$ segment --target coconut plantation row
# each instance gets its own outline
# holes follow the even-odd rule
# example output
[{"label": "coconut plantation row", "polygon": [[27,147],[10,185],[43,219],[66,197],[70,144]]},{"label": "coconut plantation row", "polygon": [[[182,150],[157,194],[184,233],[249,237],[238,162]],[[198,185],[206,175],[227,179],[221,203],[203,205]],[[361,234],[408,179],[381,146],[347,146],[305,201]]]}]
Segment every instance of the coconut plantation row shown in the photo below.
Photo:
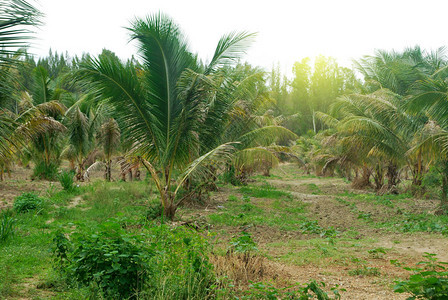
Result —
[{"label": "coconut plantation row", "polygon": [[448,299],[448,273],[446,269],[448,237],[448,51],[443,47],[429,51],[417,46],[399,50],[380,50],[355,60],[352,68],[344,68],[332,57],[301,58],[293,66],[291,79],[274,66],[271,71],[244,62],[246,52],[257,37],[254,33],[234,31],[221,37],[208,60],[202,60],[187,41],[179,23],[163,13],[153,13],[124,25],[135,48],[135,55],[125,60],[106,48],[98,55],[49,52],[45,57],[32,56],[31,33],[45,18],[27,1],[0,0],[0,299],[436,299]]}]

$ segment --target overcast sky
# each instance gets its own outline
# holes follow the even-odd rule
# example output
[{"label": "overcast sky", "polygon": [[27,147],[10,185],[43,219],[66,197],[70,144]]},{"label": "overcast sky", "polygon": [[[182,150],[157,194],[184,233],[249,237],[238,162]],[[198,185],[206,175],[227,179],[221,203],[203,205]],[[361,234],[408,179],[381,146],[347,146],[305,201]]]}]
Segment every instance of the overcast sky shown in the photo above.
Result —
[{"label": "overcast sky", "polygon": [[126,58],[135,53],[135,48],[128,44],[128,33],[125,28],[134,18],[161,11],[171,16],[180,26],[189,38],[191,49],[196,52],[204,59],[210,58],[221,35],[233,30],[255,32],[259,34],[246,57],[247,62],[270,69],[273,64],[278,62],[284,71],[290,72],[293,63],[307,56],[314,57],[320,54],[336,57],[342,65],[351,66],[351,58],[358,58],[366,54],[373,54],[374,49],[401,49],[418,44],[427,49],[433,49],[448,44],[446,15],[448,7],[448,1],[380,0],[323,0],[295,1],[277,0],[273,1],[233,0],[216,1],[210,0],[84,0],[71,1],[63,0],[39,0],[38,6],[45,15],[45,24],[37,33],[38,40],[34,42],[32,52],[40,56],[46,55],[49,49],[77,54],[88,52],[96,55],[104,48],[114,51],[119,57]]}]

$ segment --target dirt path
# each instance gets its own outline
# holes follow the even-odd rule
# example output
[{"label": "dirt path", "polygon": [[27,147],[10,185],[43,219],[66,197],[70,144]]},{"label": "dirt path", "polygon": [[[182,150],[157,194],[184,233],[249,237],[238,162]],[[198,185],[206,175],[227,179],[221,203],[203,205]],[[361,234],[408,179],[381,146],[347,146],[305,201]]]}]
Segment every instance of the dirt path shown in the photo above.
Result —
[{"label": "dirt path", "polygon": [[[344,232],[350,230],[359,234],[353,238],[361,240],[371,240],[358,253],[343,247],[337,247],[342,251],[348,251],[347,255],[356,256],[370,267],[377,268],[382,275],[378,277],[349,276],[347,272],[357,266],[350,261],[345,265],[329,264],[324,267],[316,267],[311,264],[299,266],[292,264],[278,263],[280,267],[287,271],[293,280],[300,282],[305,282],[312,278],[324,281],[330,285],[338,284],[342,288],[347,289],[343,294],[343,299],[406,299],[407,295],[394,293],[392,287],[396,278],[407,278],[408,272],[389,264],[391,259],[396,259],[410,265],[422,260],[425,252],[435,253],[441,261],[448,261],[448,239],[439,234],[419,233],[407,234],[391,232],[377,227],[357,217],[360,212],[368,212],[375,216],[385,215],[389,219],[396,213],[396,208],[383,207],[370,203],[358,203],[358,207],[345,205],[335,199],[342,193],[361,193],[353,189],[341,179],[335,178],[307,178],[293,179],[268,179],[267,182],[278,189],[291,192],[294,197],[307,204],[308,217],[317,221],[323,227],[332,226]],[[418,200],[408,209],[429,213],[437,203],[433,201]],[[367,254],[367,249],[385,248],[387,253],[378,259],[374,259]],[[287,252],[295,251],[299,257],[304,248],[291,249],[283,249]],[[281,254],[281,249],[276,252]]]}]

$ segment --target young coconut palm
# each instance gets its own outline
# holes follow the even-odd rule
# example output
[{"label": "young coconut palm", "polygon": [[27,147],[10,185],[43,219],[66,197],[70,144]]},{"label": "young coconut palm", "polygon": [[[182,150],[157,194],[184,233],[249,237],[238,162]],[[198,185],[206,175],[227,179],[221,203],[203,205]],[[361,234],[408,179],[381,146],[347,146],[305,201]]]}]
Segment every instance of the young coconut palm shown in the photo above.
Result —
[{"label": "young coconut palm", "polygon": [[117,150],[118,146],[120,142],[120,129],[117,122],[113,118],[109,118],[100,128],[98,136],[99,143],[102,147],[103,153],[105,160],[105,178],[107,181],[111,181],[111,172],[112,156]]},{"label": "young coconut palm", "polygon": [[245,50],[252,35],[244,33],[233,33],[221,38],[212,59],[208,65],[202,66],[197,59],[196,55],[189,51],[186,40],[179,27],[166,15],[156,14],[143,19],[134,20],[130,29],[131,37],[138,43],[138,51],[143,64],[142,68],[138,69],[131,63],[124,64],[114,56],[102,56],[91,60],[82,66],[79,73],[114,109],[113,116],[122,127],[122,133],[127,141],[132,147],[132,154],[140,156],[143,165],[151,175],[159,192],[165,215],[169,218],[173,218],[179,203],[176,195],[185,180],[197,172],[207,172],[207,168],[201,167],[212,160],[227,159],[233,148],[232,144],[222,144],[206,153],[200,152],[199,133],[203,128],[202,123],[207,107],[213,103],[214,90],[218,88],[213,78],[221,66],[234,62]]}]

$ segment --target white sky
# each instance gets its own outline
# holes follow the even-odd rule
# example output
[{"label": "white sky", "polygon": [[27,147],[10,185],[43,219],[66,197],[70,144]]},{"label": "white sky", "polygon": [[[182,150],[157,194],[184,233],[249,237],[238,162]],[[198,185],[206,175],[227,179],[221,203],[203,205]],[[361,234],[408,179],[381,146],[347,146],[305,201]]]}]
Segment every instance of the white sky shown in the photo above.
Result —
[{"label": "white sky", "polygon": [[374,49],[400,49],[418,44],[427,49],[433,49],[448,44],[446,15],[448,7],[448,0],[429,0],[423,1],[407,0],[289,0],[264,1],[260,0],[226,0],[222,1],[206,0],[84,0],[71,1],[63,0],[39,0],[38,6],[45,15],[45,24],[37,33],[38,38],[31,51],[40,56],[46,55],[51,46],[53,51],[81,54],[87,52],[96,55],[104,48],[114,51],[119,57],[126,58],[135,53],[135,48],[128,44],[128,31],[124,29],[135,16],[141,17],[156,12],[161,11],[171,16],[180,26],[189,38],[191,49],[205,59],[210,58],[221,35],[233,30],[242,31],[259,32],[256,40],[245,58],[249,63],[270,69],[274,63],[280,63],[281,68],[287,73],[291,72],[293,63],[307,56],[314,57],[320,54],[336,57],[342,65],[351,66],[351,58],[358,58],[364,55],[373,53]]}]

